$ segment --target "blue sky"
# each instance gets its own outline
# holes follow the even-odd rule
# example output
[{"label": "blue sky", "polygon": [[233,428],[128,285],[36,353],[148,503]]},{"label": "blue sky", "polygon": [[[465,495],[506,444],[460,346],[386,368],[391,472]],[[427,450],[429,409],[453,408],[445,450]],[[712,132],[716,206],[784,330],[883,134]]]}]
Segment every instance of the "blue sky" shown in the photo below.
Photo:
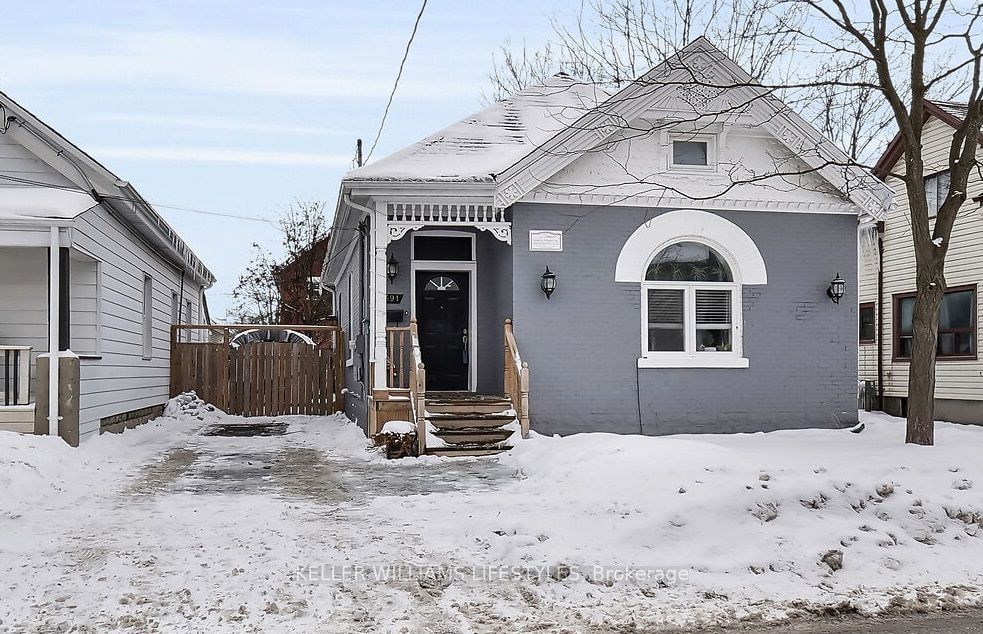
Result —
[{"label": "blue sky", "polygon": [[[217,217],[168,208],[172,206],[239,215],[271,217],[295,199],[326,200],[332,213],[341,176],[351,165],[356,138],[373,139],[419,4],[418,0],[378,1],[138,0],[64,1],[6,4],[0,24],[0,88],[138,188],[158,209],[220,278],[208,297],[213,316],[223,318],[235,280],[249,257],[252,242],[276,245],[276,232],[266,223]],[[375,157],[379,158],[481,108],[495,49],[506,39],[536,46],[549,35],[549,15],[576,6],[575,0],[498,0],[494,2],[430,0]]]}]

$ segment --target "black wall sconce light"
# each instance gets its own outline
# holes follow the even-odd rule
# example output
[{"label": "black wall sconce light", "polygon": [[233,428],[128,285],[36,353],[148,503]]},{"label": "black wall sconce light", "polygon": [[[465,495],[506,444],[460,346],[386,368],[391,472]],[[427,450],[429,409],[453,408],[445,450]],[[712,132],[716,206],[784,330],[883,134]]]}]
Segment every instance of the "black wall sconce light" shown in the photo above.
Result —
[{"label": "black wall sconce light", "polygon": [[541,277],[541,289],[545,295],[548,301],[556,288],[556,276],[547,265],[545,271]]},{"label": "black wall sconce light", "polygon": [[840,274],[838,272],[834,278],[830,283],[826,291],[829,298],[837,305],[844,295],[845,291],[845,280],[841,278]]},{"label": "black wall sconce light", "polygon": [[386,270],[387,276],[390,282],[393,282],[397,276],[399,271],[399,264],[391,253],[386,265]]}]

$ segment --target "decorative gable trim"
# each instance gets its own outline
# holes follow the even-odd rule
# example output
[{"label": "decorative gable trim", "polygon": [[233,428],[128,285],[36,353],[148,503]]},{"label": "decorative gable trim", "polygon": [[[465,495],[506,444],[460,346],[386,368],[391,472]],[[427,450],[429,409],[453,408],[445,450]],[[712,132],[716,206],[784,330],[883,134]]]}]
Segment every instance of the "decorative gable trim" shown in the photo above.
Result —
[{"label": "decorative gable trim", "polygon": [[760,211],[841,215],[858,215],[860,208],[852,203],[819,202],[809,201],[780,201],[743,199],[720,197],[708,199],[693,199],[677,196],[639,195],[630,197],[620,194],[550,192],[542,189],[536,189],[515,202],[587,205],[603,207],[685,208],[711,210]]},{"label": "decorative gable trim", "polygon": [[[893,203],[893,194],[886,186],[857,166],[849,165],[849,159],[843,152],[779,100],[760,89],[740,86],[753,81],[740,67],[705,39],[701,37],[601,104],[497,177],[499,185],[495,195],[495,206],[504,208],[529,194],[549,178],[581,156],[606,141],[627,122],[635,120],[653,108],[673,109],[672,100],[677,98],[691,107],[697,114],[721,111],[721,104],[730,97],[734,106],[747,105],[734,111],[734,119],[752,114],[763,129],[784,144],[811,168],[850,198],[856,207],[872,217],[882,218]],[[725,83],[739,85],[728,89],[703,84]],[[675,90],[652,90],[652,84],[662,84]],[[694,83],[686,83],[687,78],[695,79]]]}]

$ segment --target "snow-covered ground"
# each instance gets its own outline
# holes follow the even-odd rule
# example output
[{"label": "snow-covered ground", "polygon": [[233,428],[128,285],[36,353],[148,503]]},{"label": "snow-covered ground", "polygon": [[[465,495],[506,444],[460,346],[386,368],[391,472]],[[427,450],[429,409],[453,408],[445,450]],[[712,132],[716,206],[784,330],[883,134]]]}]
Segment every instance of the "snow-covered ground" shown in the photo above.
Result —
[{"label": "snow-covered ground", "polygon": [[343,417],[277,417],[288,429],[281,436],[227,437],[199,433],[215,423],[247,422],[191,404],[123,435],[104,435],[75,451],[52,439],[0,433],[0,631],[104,630],[492,632],[509,631],[623,631],[840,612],[866,613],[981,603],[983,547],[983,428],[939,424],[935,448],[904,446],[902,420],[864,413],[865,432],[811,430],[748,435],[645,437],[592,434],[521,441],[512,452],[495,458],[387,460],[367,449],[362,433]]}]

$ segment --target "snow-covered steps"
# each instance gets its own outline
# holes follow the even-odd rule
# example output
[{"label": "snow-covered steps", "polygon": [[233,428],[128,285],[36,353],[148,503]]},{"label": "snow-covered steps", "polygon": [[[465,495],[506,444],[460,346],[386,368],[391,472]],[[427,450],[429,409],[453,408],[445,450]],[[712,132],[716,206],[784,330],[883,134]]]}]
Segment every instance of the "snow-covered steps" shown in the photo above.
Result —
[{"label": "snow-covered steps", "polygon": [[513,432],[505,427],[516,421],[510,400],[500,396],[465,393],[434,393],[427,395],[426,406],[428,420],[433,429],[433,435],[441,440],[444,446],[427,446],[427,454],[449,456],[472,456],[489,455],[510,449],[506,442]]}]

